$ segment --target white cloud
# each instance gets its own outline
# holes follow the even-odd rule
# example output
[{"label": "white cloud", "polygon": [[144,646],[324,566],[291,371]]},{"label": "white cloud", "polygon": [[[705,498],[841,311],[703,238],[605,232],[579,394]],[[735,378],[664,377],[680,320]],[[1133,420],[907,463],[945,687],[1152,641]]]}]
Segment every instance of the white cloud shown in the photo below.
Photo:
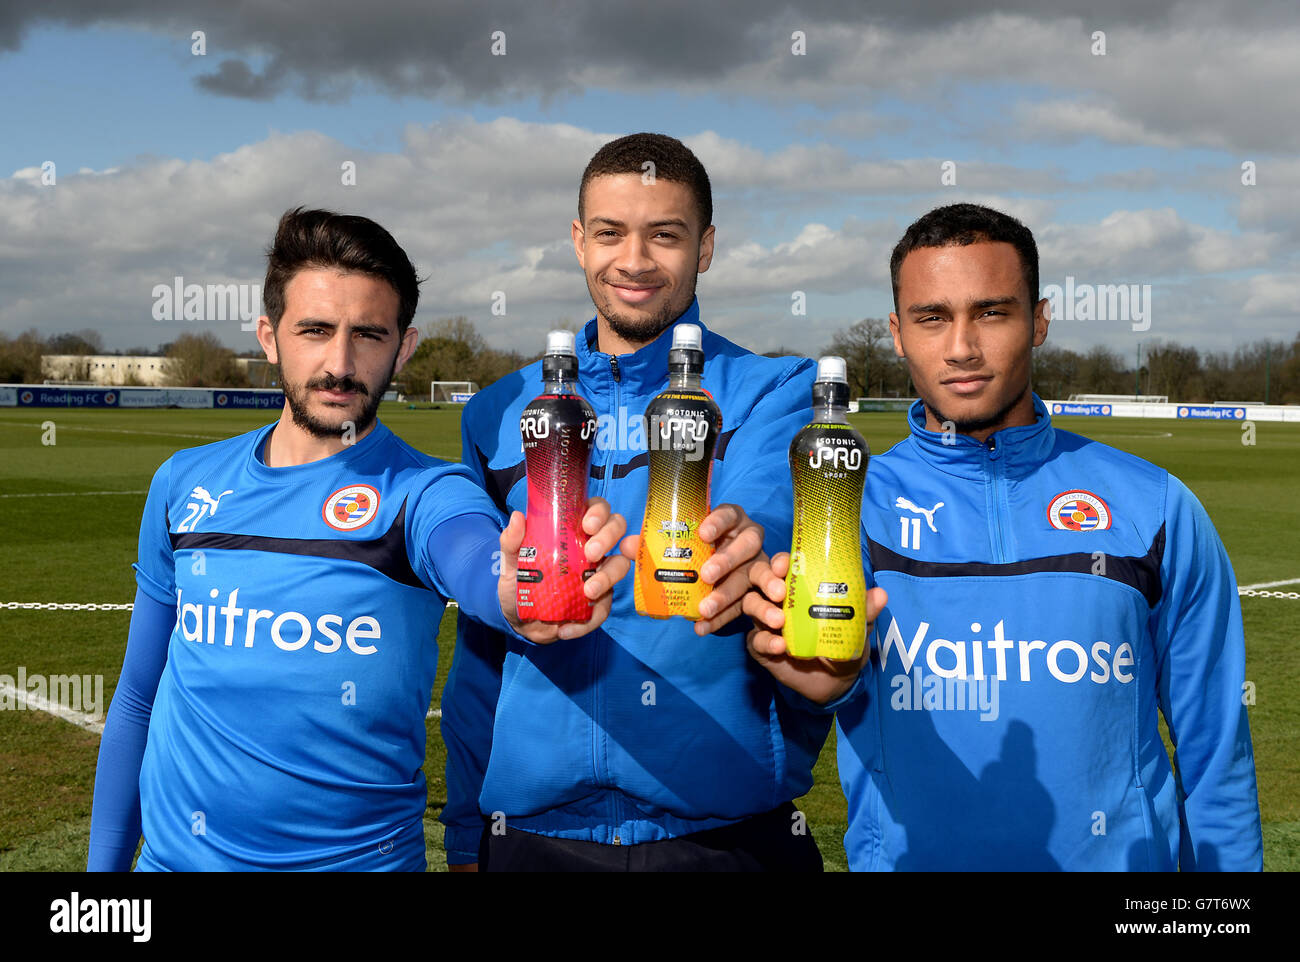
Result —
[{"label": "white cloud", "polygon": [[1169,148],[1178,146],[1178,139],[1168,134],[1155,132],[1136,119],[1124,116],[1114,108],[1098,104],[1060,99],[1018,103],[1014,111],[1020,128],[1032,131],[1036,139],[1076,139],[1090,136],[1114,143],[1145,145]]},{"label": "white cloud", "polygon": [[[568,240],[580,171],[607,133],[503,118],[487,122],[464,120],[408,129],[400,151],[359,151],[316,132],[277,133],[208,160],[156,159],[93,174],[60,174],[57,186],[43,187],[29,176],[0,179],[0,272],[6,277],[0,329],[12,333],[33,325],[49,333],[94,326],[111,348],[159,344],[198,323],[151,320],[152,288],[178,275],[199,284],[261,283],[265,251],[280,213],[299,204],[366,214],[390,229],[428,279],[418,321],[465,313],[499,346],[533,343],[555,320],[589,318],[592,309]],[[974,164],[959,169],[960,189],[910,185],[919,172],[935,176],[934,159],[869,160],[827,147],[793,146],[767,152],[707,131],[685,138],[700,150],[718,194],[719,240],[715,263],[699,283],[708,323],[759,349],[790,342],[792,291],[805,291],[812,307],[799,332],[824,343],[837,323],[889,311],[888,255],[907,223],[930,207],[961,200],[988,204],[1018,216],[1036,232],[1042,253],[1044,285],[1068,273],[1092,283],[1155,282],[1188,290],[1182,322],[1189,334],[1213,336],[1222,316],[1205,307],[1227,289],[1216,273],[1256,270],[1288,277],[1293,256],[1274,225],[1241,233],[1203,226],[1172,209],[1117,210],[1087,224],[1056,224],[1055,173],[1038,172],[1044,196],[1023,196],[1004,183],[1035,176],[1018,168]],[[1228,306],[1259,330],[1277,323],[1286,299],[1263,282]],[[250,349],[254,340],[231,321],[214,329],[230,345]],[[357,185],[342,186],[340,165],[356,163]],[[506,317],[489,312],[496,290],[507,295]]]},{"label": "white cloud", "polygon": [[1300,274],[1258,274],[1246,280],[1246,296],[1241,308],[1242,315],[1259,317],[1282,316],[1291,318],[1293,328],[1300,334]]},{"label": "white cloud", "polygon": [[1112,211],[1096,223],[1048,225],[1037,234],[1044,284],[1055,274],[1070,275],[1090,283],[1147,283],[1160,278],[1181,276],[1192,273],[1213,274],[1264,266],[1279,253],[1280,243],[1276,235],[1259,232],[1234,233],[1210,228],[1186,220],[1172,208]]}]

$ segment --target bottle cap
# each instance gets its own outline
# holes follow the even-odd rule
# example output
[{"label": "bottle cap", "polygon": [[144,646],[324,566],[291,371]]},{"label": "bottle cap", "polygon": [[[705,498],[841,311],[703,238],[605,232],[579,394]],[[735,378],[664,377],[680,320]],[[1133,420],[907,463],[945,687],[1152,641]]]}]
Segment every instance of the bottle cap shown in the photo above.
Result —
[{"label": "bottle cap", "polygon": [[685,323],[677,325],[674,329],[671,349],[676,350],[681,349],[702,351],[702,335],[701,328],[694,324]]},{"label": "bottle cap", "polygon": [[553,330],[548,333],[545,353],[549,355],[576,355],[575,342],[575,336],[573,332],[565,330]]},{"label": "bottle cap", "polygon": [[572,331],[554,330],[547,334],[546,353],[542,360],[543,381],[548,383],[558,380],[571,381],[577,377],[579,364],[575,348],[575,336]]},{"label": "bottle cap", "polygon": [[821,382],[835,382],[847,384],[847,366],[844,358],[837,356],[822,356],[818,361],[816,381]]},{"label": "bottle cap", "polygon": [[812,388],[813,408],[828,406],[844,409],[848,403],[849,387],[847,381],[847,367],[845,359],[839,356],[824,356],[818,359],[816,380]]},{"label": "bottle cap", "polygon": [[670,375],[689,374],[698,375],[702,373],[704,364],[704,354],[702,348],[702,329],[697,324],[683,323],[674,327],[672,343],[668,356],[668,367]]}]

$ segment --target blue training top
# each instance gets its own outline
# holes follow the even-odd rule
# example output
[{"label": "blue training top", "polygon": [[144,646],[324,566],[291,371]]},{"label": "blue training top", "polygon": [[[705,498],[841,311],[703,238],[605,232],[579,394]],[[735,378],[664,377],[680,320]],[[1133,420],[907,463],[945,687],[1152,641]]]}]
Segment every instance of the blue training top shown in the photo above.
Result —
[{"label": "blue training top", "polygon": [[[890,598],[874,624],[871,659],[852,691],[838,704],[838,761],[850,815],[846,846],[851,868],[859,870],[1259,870],[1261,834],[1252,749],[1244,697],[1245,655],[1240,608],[1231,564],[1205,511],[1186,487],[1168,472],[1135,456],[1053,427],[1044,404],[1034,397],[1036,423],[997,431],[986,441],[928,431],[920,401],[910,409],[911,436],[871,462],[863,502],[862,542],[871,573]],[[1160,738],[1159,715],[1164,715],[1176,750],[1176,775]]]},{"label": "blue training top", "polygon": [[[830,718],[809,713],[747,653],[744,636],[750,622],[743,616],[702,638],[684,618],[658,620],[636,614],[631,575],[614,587],[610,618],[589,635],[542,648],[512,641],[465,618],[459,619],[456,657],[443,696],[443,734],[447,747],[448,803],[441,814],[449,863],[475,861],[484,814],[502,813],[511,830],[610,844],[642,844],[718,827],[770,810],[803,794],[812,785],[812,769],[830,726]],[[736,503],[763,527],[767,553],[789,550],[793,508],[788,452],[792,437],[812,418],[811,391],[816,365],[807,358],[757,356],[705,327],[703,384],[721,408],[723,424],[713,463],[712,504]],[[649,474],[643,415],[650,400],[668,386],[668,354],[676,324],[701,324],[698,300],[655,340],[632,353],[614,356],[599,351],[594,319],[577,338],[577,390],[593,407],[599,426],[587,493],[607,499],[635,534],[642,526]],[[528,488],[519,430],[520,414],[543,387],[539,361],[475,394],[462,416],[463,460],[500,508],[525,510]]]},{"label": "blue training top", "polygon": [[[172,610],[170,624],[144,609],[136,619],[123,677],[133,685],[115,698],[108,717],[96,788],[90,868],[126,868],[134,848],[132,790],[136,770],[145,843],[139,869],[424,869],[425,719],[437,664],[436,632],[448,597],[501,631],[510,632],[497,602],[493,552],[499,549],[500,513],[462,467],[422,455],[379,424],[362,440],[331,457],[298,466],[270,468],[261,455],[274,424],[232,439],[176,453],[155,473],[142,520],[137,578],[141,595]],[[135,731],[150,709],[150,659],[158,681],[142,761]],[[157,633],[164,622],[170,632],[160,679],[156,673],[161,644],[134,637],[136,631]]]}]

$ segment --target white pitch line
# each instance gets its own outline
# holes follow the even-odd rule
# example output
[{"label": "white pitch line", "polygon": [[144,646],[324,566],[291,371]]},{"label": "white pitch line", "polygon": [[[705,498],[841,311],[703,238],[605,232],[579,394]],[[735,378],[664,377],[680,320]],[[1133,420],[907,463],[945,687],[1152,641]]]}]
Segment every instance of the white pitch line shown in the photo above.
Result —
[{"label": "white pitch line", "polygon": [[[173,432],[164,432],[71,425],[60,425],[56,423],[57,430],[66,430],[106,433],[118,433],[134,435],[146,435],[166,437],[175,437],[212,440],[221,440],[227,438],[227,435],[194,434]],[[15,420],[8,420],[0,419],[0,423],[30,426],[38,428],[42,427],[41,423]],[[52,411],[60,409],[49,409]]]},{"label": "white pitch line", "polygon": [[27,710],[38,710],[46,712],[96,734],[103,735],[104,722],[89,714],[64,707],[32,692],[22,690],[4,683],[0,683],[0,693],[10,695],[27,706]]},{"label": "white pitch line", "polygon": [[[0,683],[0,695],[8,695],[23,703],[27,710],[46,712],[87,730],[99,735],[103,734],[104,723],[92,715],[62,706],[32,692],[21,690],[8,684]],[[425,719],[439,719],[443,716],[440,707],[428,710]]]},{"label": "white pitch line", "polygon": [[140,495],[148,493],[146,489],[134,490],[93,491],[83,492],[57,492],[35,493],[20,493],[0,494],[0,498],[24,498],[70,496]]},{"label": "white pitch line", "polygon": [[[29,692],[25,692],[11,686],[0,683],[0,693],[12,694],[15,698],[20,699],[32,710],[42,710],[102,736],[103,728],[103,721],[97,721],[90,715],[60,706]],[[439,707],[428,710],[425,718],[441,719],[443,713]],[[446,607],[457,608],[457,602],[449,600]]]},{"label": "white pitch line", "polygon": [[1244,591],[1262,589],[1300,583],[1300,578],[1294,578],[1292,579],[1275,581],[1242,586],[1239,586],[1239,592]]},{"label": "white pitch line", "polygon": [[[103,735],[104,722],[89,714],[64,707],[32,692],[21,690],[8,684],[0,683],[0,694],[10,696],[26,705],[27,710],[37,710],[46,712],[96,734]],[[426,718],[440,719],[442,714],[441,708],[433,708],[426,714]]]},{"label": "white pitch line", "polygon": [[1099,431],[1098,434],[1110,438],[1140,439],[1157,438],[1173,438],[1172,432],[1163,432],[1143,434],[1105,434]]}]

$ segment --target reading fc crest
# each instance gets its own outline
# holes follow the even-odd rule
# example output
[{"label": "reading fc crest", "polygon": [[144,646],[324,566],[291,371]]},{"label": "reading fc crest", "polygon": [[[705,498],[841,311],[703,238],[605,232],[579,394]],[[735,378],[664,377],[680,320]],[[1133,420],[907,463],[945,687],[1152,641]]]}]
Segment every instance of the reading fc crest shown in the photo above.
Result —
[{"label": "reading fc crest", "polygon": [[374,487],[364,484],[353,484],[338,490],[328,497],[323,506],[322,515],[325,522],[331,527],[340,531],[351,531],[367,525],[376,515],[380,499],[379,493]]},{"label": "reading fc crest", "polygon": [[1089,492],[1081,490],[1073,490],[1058,495],[1052,501],[1048,509],[1048,518],[1052,527],[1059,530],[1082,531],[1105,530],[1111,526],[1111,514],[1107,505],[1101,498]]}]

